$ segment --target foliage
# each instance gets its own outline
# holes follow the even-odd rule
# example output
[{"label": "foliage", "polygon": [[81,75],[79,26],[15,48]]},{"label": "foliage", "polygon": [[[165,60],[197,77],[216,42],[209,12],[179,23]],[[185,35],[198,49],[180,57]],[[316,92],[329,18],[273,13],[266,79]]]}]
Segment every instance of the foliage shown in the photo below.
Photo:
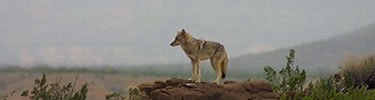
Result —
[{"label": "foliage", "polygon": [[106,100],[143,100],[143,96],[144,97],[142,93],[141,92],[138,87],[134,86],[129,86],[128,89],[129,93],[128,96],[124,96],[123,94],[115,92],[116,93],[109,94],[105,96]]},{"label": "foliage", "polygon": [[[342,79],[345,79],[341,81],[345,81],[345,83],[352,85],[361,85],[361,83],[365,81],[374,70],[375,72],[375,56],[370,56],[359,60],[357,59],[353,59],[356,57],[351,57],[353,58],[346,61],[345,62],[343,67],[341,67],[341,73],[343,73],[345,78]],[[354,83],[351,83],[346,80],[344,80],[348,78],[355,80],[352,82]]]},{"label": "foliage", "polygon": [[[346,64],[350,67],[345,67],[341,73],[326,78],[322,78],[318,77],[314,84],[311,81],[304,89],[303,85],[305,81],[305,71],[303,70],[301,71],[297,65],[294,69],[294,50],[292,49],[287,57],[287,62],[286,66],[279,71],[275,71],[272,67],[268,66],[264,68],[266,75],[267,80],[273,83],[274,90],[279,91],[281,94],[280,100],[375,100],[375,90],[367,90],[367,86],[359,86],[358,83],[361,82],[368,77],[369,74],[374,71],[375,57],[371,57],[364,60],[359,64]],[[344,78],[337,77],[339,76],[344,77]]]},{"label": "foliage", "polygon": [[[88,91],[88,89],[87,84],[84,84],[79,91],[74,91],[75,83],[76,83],[75,81],[73,85],[71,82],[65,85],[61,86],[60,87],[60,83],[57,82],[49,84],[47,83],[47,79],[45,74],[44,73],[41,79],[35,79],[34,83],[35,85],[33,89],[31,91],[27,90],[22,92],[21,96],[27,97],[33,100],[85,100],[87,96],[86,95]],[[78,76],[78,75],[77,75],[76,80],[77,82]]]},{"label": "foliage", "polygon": [[298,65],[296,66],[294,65],[295,61],[295,57],[294,54],[295,52],[292,48],[289,52],[289,56],[285,57],[287,58],[287,62],[284,68],[277,72],[270,66],[266,66],[264,69],[264,70],[266,73],[266,77],[268,81],[272,82],[274,91],[275,90],[284,91],[297,90],[301,92],[303,91],[303,84],[305,83],[306,77],[306,73],[304,69],[300,70]]},{"label": "foliage", "polygon": [[351,87],[344,90],[346,91],[338,91],[333,83],[335,81],[332,77],[328,77],[330,78],[323,79],[316,81],[316,83],[310,87],[310,85],[306,90],[305,88],[305,93],[307,92],[310,94],[306,95],[300,95],[304,93],[298,93],[295,95],[287,97],[289,96],[285,93],[282,94],[280,98],[280,100],[374,100],[375,98],[375,90],[366,90],[367,87],[366,86],[356,87]]}]

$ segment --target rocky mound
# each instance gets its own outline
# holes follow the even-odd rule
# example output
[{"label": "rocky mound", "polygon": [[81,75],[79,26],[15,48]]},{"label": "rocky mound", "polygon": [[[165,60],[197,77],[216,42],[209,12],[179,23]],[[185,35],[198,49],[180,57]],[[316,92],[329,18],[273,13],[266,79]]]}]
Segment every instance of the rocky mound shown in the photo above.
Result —
[{"label": "rocky mound", "polygon": [[241,82],[229,81],[225,81],[223,85],[218,85],[214,83],[200,82],[202,83],[195,83],[189,80],[179,79],[174,78],[164,81],[156,81],[152,84],[142,84],[138,86],[139,89],[144,96],[143,97],[144,99],[153,100],[255,100],[274,99],[280,97],[279,93],[273,92],[271,84],[263,80],[256,80]]}]

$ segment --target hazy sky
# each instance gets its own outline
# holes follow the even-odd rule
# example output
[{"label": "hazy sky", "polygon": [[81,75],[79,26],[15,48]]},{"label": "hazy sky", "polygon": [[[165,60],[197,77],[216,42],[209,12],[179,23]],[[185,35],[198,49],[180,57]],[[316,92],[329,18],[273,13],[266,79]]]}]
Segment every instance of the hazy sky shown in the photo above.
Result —
[{"label": "hazy sky", "polygon": [[177,30],[184,28],[196,38],[218,41],[225,45],[230,57],[248,53],[261,53],[283,47],[329,38],[364,26],[375,22],[375,0],[0,0],[0,64],[20,64],[24,66],[30,66],[34,64],[67,65],[85,65],[106,64],[110,65],[135,64],[157,64],[180,63],[189,61],[179,47],[174,48],[169,46],[175,35]]}]

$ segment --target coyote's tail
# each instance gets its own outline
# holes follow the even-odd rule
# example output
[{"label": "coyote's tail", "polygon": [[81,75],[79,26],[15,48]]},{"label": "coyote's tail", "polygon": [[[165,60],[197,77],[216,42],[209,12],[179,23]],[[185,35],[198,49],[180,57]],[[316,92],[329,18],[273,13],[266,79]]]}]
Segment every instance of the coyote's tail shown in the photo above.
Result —
[{"label": "coyote's tail", "polygon": [[220,78],[224,79],[226,76],[228,63],[228,59],[226,56],[221,64],[223,65],[221,65],[222,69],[221,67],[222,71],[221,69],[222,73],[221,71],[222,74],[222,77]]}]

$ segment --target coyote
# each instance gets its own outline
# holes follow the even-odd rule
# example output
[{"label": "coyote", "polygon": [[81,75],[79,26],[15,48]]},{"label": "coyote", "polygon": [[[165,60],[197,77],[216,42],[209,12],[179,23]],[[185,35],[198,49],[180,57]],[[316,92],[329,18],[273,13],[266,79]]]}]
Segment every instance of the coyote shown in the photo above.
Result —
[{"label": "coyote", "polygon": [[170,45],[174,47],[180,45],[185,53],[190,59],[192,64],[192,75],[191,80],[196,81],[194,82],[200,83],[201,72],[200,67],[200,61],[210,59],[211,64],[213,68],[217,74],[216,84],[220,84],[220,80],[225,78],[227,69],[228,60],[226,51],[223,45],[219,43],[211,41],[207,41],[198,39],[196,39],[193,37],[183,29],[182,29],[181,33],[177,31],[177,35],[176,35],[175,39]]}]

